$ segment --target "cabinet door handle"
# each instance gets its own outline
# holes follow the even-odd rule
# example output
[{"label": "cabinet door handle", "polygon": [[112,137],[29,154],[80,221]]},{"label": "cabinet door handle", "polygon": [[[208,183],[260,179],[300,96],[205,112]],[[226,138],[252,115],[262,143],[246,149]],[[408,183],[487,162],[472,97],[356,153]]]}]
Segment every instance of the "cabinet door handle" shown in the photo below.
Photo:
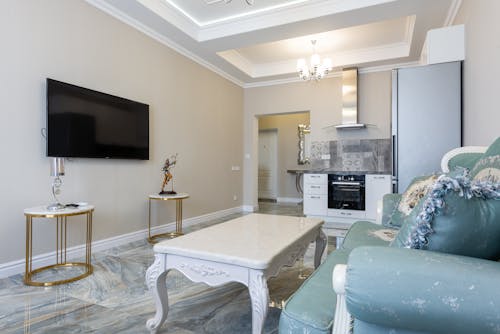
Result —
[{"label": "cabinet door handle", "polygon": [[311,196],[311,199],[320,199],[320,197],[318,196]]},{"label": "cabinet door handle", "polygon": [[310,186],[311,188],[318,189],[321,187],[319,186]]}]

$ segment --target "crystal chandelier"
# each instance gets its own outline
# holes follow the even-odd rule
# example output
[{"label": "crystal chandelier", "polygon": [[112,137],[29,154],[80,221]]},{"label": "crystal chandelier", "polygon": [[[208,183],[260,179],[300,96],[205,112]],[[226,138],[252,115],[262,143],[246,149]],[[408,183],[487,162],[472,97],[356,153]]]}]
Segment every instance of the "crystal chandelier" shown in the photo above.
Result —
[{"label": "crystal chandelier", "polygon": [[311,80],[313,79],[317,81],[327,75],[332,69],[332,60],[329,58],[324,58],[322,63],[320,56],[316,53],[315,48],[316,44],[316,40],[311,40],[313,51],[310,61],[310,65],[309,68],[304,58],[298,59],[297,64],[297,70],[300,78],[304,80]]}]

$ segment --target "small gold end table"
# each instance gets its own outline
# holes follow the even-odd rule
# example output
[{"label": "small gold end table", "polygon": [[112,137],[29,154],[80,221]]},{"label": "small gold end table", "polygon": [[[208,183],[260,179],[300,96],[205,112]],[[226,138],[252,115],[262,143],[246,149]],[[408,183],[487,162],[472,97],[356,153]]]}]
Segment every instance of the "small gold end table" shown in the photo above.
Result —
[{"label": "small gold end table", "polygon": [[[24,214],[26,218],[26,257],[24,283],[31,286],[50,286],[73,282],[88,276],[93,273],[93,268],[91,264],[92,223],[92,218],[94,206],[90,205],[86,205],[75,208],[66,208],[62,210],[52,211],[48,210],[46,206],[42,206],[25,209]],[[35,269],[32,268],[33,236],[33,218],[56,218],[56,263]],[[85,244],[86,248],[85,262],[67,262],[67,218],[71,216],[76,216],[78,215],[86,215],[86,240]],[[34,281],[33,276],[43,271],[55,268],[67,267],[78,266],[85,268],[85,272],[79,275],[60,280],[44,282],[45,281]]]},{"label": "small gold end table", "polygon": [[[182,228],[182,201],[190,196],[186,193],[177,193],[179,194],[167,195],[161,195],[155,194],[149,195],[149,203],[148,226],[148,242],[152,244],[156,243],[162,238],[174,238],[183,235]],[[176,228],[175,232],[164,233],[153,235],[151,235],[151,204],[152,200],[168,201],[172,200],[176,201]]]}]

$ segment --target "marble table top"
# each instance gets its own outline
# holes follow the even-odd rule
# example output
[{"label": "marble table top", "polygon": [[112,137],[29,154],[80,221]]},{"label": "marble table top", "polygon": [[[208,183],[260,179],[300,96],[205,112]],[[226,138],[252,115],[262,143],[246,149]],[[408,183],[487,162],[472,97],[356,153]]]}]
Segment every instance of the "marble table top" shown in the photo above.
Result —
[{"label": "marble table top", "polygon": [[162,241],[154,246],[154,251],[158,253],[165,253],[191,257],[206,260],[237,265],[255,269],[266,269],[276,256],[287,250],[289,246],[311,231],[320,228],[324,221],[318,218],[295,217],[261,214],[250,214],[227,222],[216,225],[173,239]]},{"label": "marble table top", "polygon": [[178,193],[176,194],[163,194],[165,195],[153,194],[149,195],[150,200],[151,199],[164,200],[169,200],[184,199],[189,197],[189,194],[185,193]]},{"label": "marble table top", "polygon": [[75,208],[68,207],[61,210],[48,210],[46,205],[44,206],[40,206],[24,209],[24,214],[34,216],[67,216],[81,214],[89,211],[94,209],[93,205],[86,204],[84,205],[80,205]]}]

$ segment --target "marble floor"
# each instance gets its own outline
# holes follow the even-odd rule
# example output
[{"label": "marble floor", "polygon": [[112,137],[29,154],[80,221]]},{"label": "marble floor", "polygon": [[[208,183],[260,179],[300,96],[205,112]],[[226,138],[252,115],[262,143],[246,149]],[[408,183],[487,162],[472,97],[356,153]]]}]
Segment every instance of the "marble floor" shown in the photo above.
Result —
[{"label": "marble floor", "polygon": [[[22,284],[22,274],[0,280],[0,333],[148,333],[145,327],[146,320],[152,317],[155,311],[154,302],[144,282],[145,272],[153,261],[152,246],[145,241],[139,241],[92,254],[94,272],[91,276],[73,283],[52,287],[29,287]],[[190,281],[179,272],[171,271],[166,278],[169,292],[170,311],[167,320],[158,333],[176,334],[227,333],[251,333],[251,317],[250,298],[246,287],[236,282],[215,288]],[[268,281],[271,301],[271,305],[264,329],[264,333],[277,333],[281,305],[300,285],[303,281],[302,275],[312,272],[314,247],[310,247],[303,261],[299,261],[294,267],[283,269],[279,276]],[[274,203],[261,203],[259,212],[286,215],[300,216],[303,208],[299,205],[281,205]],[[188,232],[238,217],[243,214],[236,214],[214,220],[185,230]],[[336,247],[329,239],[329,252]]]}]

